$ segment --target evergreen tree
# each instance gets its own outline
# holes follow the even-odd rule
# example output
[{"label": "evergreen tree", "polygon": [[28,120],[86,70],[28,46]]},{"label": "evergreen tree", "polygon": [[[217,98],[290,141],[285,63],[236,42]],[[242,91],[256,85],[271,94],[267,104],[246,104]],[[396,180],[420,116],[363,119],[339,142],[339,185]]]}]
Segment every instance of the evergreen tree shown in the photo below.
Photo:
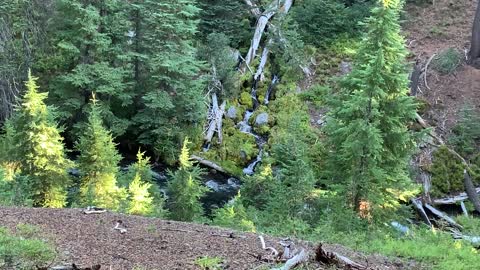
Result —
[{"label": "evergreen tree", "polygon": [[99,112],[99,106],[94,98],[89,117],[82,135],[76,143],[75,147],[80,153],[78,160],[78,166],[82,175],[80,183],[80,200],[82,205],[92,205],[107,208],[114,210],[119,210],[121,201],[126,197],[125,190],[117,186],[117,177],[119,173],[119,169],[118,164],[121,158],[117,151],[112,135],[103,125]]},{"label": "evergreen tree", "polygon": [[175,220],[186,221],[193,221],[202,217],[203,213],[203,208],[200,200],[208,190],[206,187],[202,186],[200,182],[203,171],[192,163],[190,159],[188,146],[189,141],[185,138],[179,159],[180,167],[175,173],[169,172],[170,179],[167,187],[170,198],[169,209],[171,218]]},{"label": "evergreen tree", "polygon": [[29,177],[30,181],[30,188],[33,194],[32,198],[34,206],[52,207],[61,207],[65,206],[66,200],[66,190],[70,183],[67,170],[72,164],[66,157],[64,147],[62,143],[63,139],[60,134],[57,125],[51,112],[51,108],[47,107],[44,102],[48,94],[38,92],[37,79],[29,74],[29,79],[26,85],[27,91],[23,98],[21,105],[15,115],[11,120],[12,126],[10,130],[15,133],[12,135],[13,145],[11,153],[15,156],[12,158],[19,163],[21,174]]},{"label": "evergreen tree", "polygon": [[130,28],[128,2],[121,0],[94,1],[86,0],[56,0],[56,10],[61,16],[54,16],[54,26],[49,33],[51,45],[51,51],[49,56],[43,59],[41,67],[53,77],[46,78],[53,95],[52,101],[58,104],[62,119],[67,122],[69,128],[84,119],[84,113],[88,111],[87,106],[93,90],[103,102],[97,109],[114,135],[118,136],[124,133],[130,124],[128,118],[129,106],[133,101],[133,93],[131,83],[133,74],[130,63],[132,54],[129,45],[130,38],[129,34]]},{"label": "evergreen tree", "polygon": [[127,213],[150,216],[163,217],[167,214],[164,208],[165,203],[165,199],[158,185],[154,182],[152,170],[150,163],[150,159],[142,152],[138,151],[137,156],[137,160],[134,164],[130,165],[126,174],[121,177],[123,181],[122,185],[128,188],[129,199]]},{"label": "evergreen tree", "polygon": [[213,224],[216,225],[244,231],[255,232],[256,230],[254,223],[249,218],[247,213],[247,209],[244,207],[240,193],[232,200],[223,207],[215,210],[214,213]]},{"label": "evergreen tree", "polygon": [[405,60],[407,53],[403,39],[400,34],[399,11],[403,4],[401,0],[383,0],[380,5],[372,10],[372,16],[367,21],[368,32],[363,41],[352,71],[342,82],[340,91],[331,101],[331,110],[326,128],[330,150],[331,176],[335,184],[346,187],[343,192],[348,198],[347,206],[360,212],[361,216],[368,217],[375,215],[381,219],[381,214],[400,207],[398,201],[407,197],[411,192],[412,182],[407,173],[408,161],[414,147],[414,140],[406,125],[415,118],[415,104],[412,97],[407,96],[408,88],[408,73]]},{"label": "evergreen tree", "polygon": [[152,186],[152,184],[142,181],[140,174],[136,174],[135,178],[133,180],[130,184],[128,188],[129,198],[129,204],[128,208],[127,213],[131,214],[140,215],[151,215],[155,209],[153,204],[154,200],[149,191]]},{"label": "evergreen tree", "polygon": [[249,8],[243,1],[231,0],[199,0],[199,7],[202,9],[200,13],[199,34],[204,40],[212,33],[224,34],[229,40],[229,45],[235,48],[246,47],[247,51],[251,37],[250,14]]},{"label": "evergreen tree", "polygon": [[142,84],[138,87],[141,98],[138,105],[139,111],[134,120],[139,131],[139,138],[141,143],[151,146],[159,156],[170,162],[176,159],[181,139],[186,135],[197,136],[202,127],[205,110],[203,90],[205,81],[198,76],[202,63],[196,59],[196,50],[192,44],[197,28],[197,18],[199,10],[193,0],[170,0],[164,1],[148,0],[137,3],[139,16],[141,20],[141,33],[138,37],[140,46],[139,50],[142,56],[139,60],[141,69],[139,73]]}]

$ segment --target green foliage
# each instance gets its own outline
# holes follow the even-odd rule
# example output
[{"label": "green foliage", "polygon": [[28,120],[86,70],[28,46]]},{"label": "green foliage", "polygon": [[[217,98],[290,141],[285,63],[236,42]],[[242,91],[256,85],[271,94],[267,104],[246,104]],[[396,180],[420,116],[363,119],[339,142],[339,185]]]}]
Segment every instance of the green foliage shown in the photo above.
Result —
[{"label": "green foliage", "polygon": [[439,196],[447,194],[451,192],[460,191],[464,189],[463,180],[463,173],[464,167],[461,161],[445,147],[442,146],[434,153],[432,167],[431,166],[432,180],[432,195]]},{"label": "green foliage", "polygon": [[205,113],[205,105],[203,91],[205,84],[205,80],[198,76],[204,64],[196,59],[197,50],[193,46],[192,41],[197,31],[197,17],[200,11],[194,0],[175,0],[161,1],[150,0],[138,5],[141,23],[142,34],[136,37],[141,55],[138,59],[139,65],[137,92],[141,97],[137,105],[139,109],[137,114],[134,118],[135,125],[138,129],[138,137],[140,142],[146,145],[152,146],[157,154],[169,163],[173,163],[178,156],[179,147],[185,135],[194,138],[198,136],[203,124]]},{"label": "green foliage", "polygon": [[9,179],[8,178],[0,167],[0,205],[11,206],[25,206],[23,207],[33,206],[33,199],[34,194],[31,188],[31,181],[28,176],[15,175]]},{"label": "green foliage", "polygon": [[88,120],[83,133],[76,143],[75,147],[80,153],[78,160],[78,165],[82,175],[80,182],[80,204],[86,206],[93,205],[119,211],[121,201],[126,198],[125,189],[117,187],[117,176],[119,172],[118,164],[121,158],[117,151],[112,135],[103,125],[98,109],[98,106],[94,98]]},{"label": "green foliage", "polygon": [[453,48],[449,48],[441,52],[436,56],[434,58],[432,61],[432,68],[433,68],[437,71],[443,74],[449,74],[454,72],[461,64],[463,60],[463,55],[455,49]]},{"label": "green foliage", "polygon": [[[229,46],[230,40],[225,34],[215,32],[208,35],[207,38],[206,45],[199,52],[211,66],[211,75],[212,79],[209,88],[217,92],[222,99],[233,99],[238,95],[239,89],[238,83],[239,75],[235,68],[238,62],[236,55]],[[221,82],[221,87],[217,86],[217,81]]]},{"label": "green foliage", "polygon": [[205,257],[200,257],[195,260],[195,265],[199,266],[202,270],[221,270],[222,268],[223,259],[222,259],[218,257],[214,257],[204,256]]},{"label": "green foliage", "polygon": [[38,230],[31,226],[23,225],[19,224],[17,228],[18,235],[15,235],[5,228],[0,227],[0,268],[5,269],[13,269],[26,270],[33,269],[37,266],[44,266],[51,262],[56,257],[54,247],[42,240],[38,238]]},{"label": "green foliage", "polygon": [[[430,170],[432,174],[432,194],[436,196],[442,196],[453,192],[464,191],[464,176],[463,172],[465,167],[456,155],[452,154],[446,147],[442,146],[433,154],[433,162]],[[472,180],[475,184],[480,183],[480,160],[478,154],[469,160],[470,164]]]},{"label": "green foliage", "polygon": [[168,207],[170,211],[170,218],[181,221],[192,221],[200,219],[203,214],[203,209],[200,200],[208,190],[206,187],[202,186],[200,182],[203,171],[198,167],[192,164],[189,157],[188,148],[189,141],[185,138],[180,158],[180,168],[174,173],[170,171],[168,172],[169,178],[167,189],[169,197],[169,202]]},{"label": "green foliage", "polygon": [[128,198],[127,213],[147,216],[164,217],[168,214],[164,208],[165,204],[165,199],[158,185],[154,182],[152,174],[152,169],[150,164],[150,160],[144,153],[139,150],[137,154],[137,160],[134,164],[130,165],[127,172],[119,178],[122,186],[128,189]]},{"label": "green foliage", "polygon": [[325,45],[333,41],[338,35],[345,34],[354,35],[358,33],[360,28],[357,24],[368,16],[371,5],[369,2],[360,1],[348,7],[345,5],[344,1],[338,0],[303,0],[297,2],[292,9],[292,16],[299,26],[299,30],[305,42],[319,46]]},{"label": "green foliage", "polygon": [[[72,120],[83,120],[89,99],[94,90],[103,101],[99,110],[109,127],[117,137],[125,132],[130,123],[123,113],[126,107],[132,103],[133,93],[131,85],[132,69],[130,65],[131,54],[126,33],[131,29],[128,14],[129,9],[125,1],[116,0],[86,2],[82,0],[57,0],[55,7],[55,11],[62,15],[53,17],[53,31],[50,31],[51,52],[45,56],[42,62],[42,67],[52,78],[45,78],[51,92],[53,102],[59,106],[62,119],[67,121],[70,129],[73,125]],[[83,127],[78,127],[79,131]]]},{"label": "green foliage", "polygon": [[255,232],[256,229],[252,221],[249,219],[246,208],[243,206],[242,199],[239,193],[233,200],[228,203],[223,207],[215,210],[213,214],[214,218],[213,219],[212,224],[220,226],[248,232]]},{"label": "green foliage", "polygon": [[407,167],[409,158],[415,146],[412,134],[408,131],[408,124],[415,116],[415,104],[413,98],[407,96],[408,88],[408,73],[405,60],[407,54],[398,22],[400,1],[394,0],[387,6],[380,6],[372,9],[372,16],[367,21],[367,33],[361,45],[351,73],[342,81],[340,93],[333,93],[329,103],[331,109],[325,130],[328,136],[329,166],[328,170],[331,186],[336,185],[339,191],[346,197],[345,206],[356,210],[367,219],[373,216],[376,222],[386,218],[394,211],[400,207],[400,201],[405,201],[416,192],[408,173]]},{"label": "green foliage", "polygon": [[[47,94],[38,92],[37,79],[29,75],[29,79],[26,84],[27,90],[22,100],[22,104],[11,121],[11,129],[6,130],[13,133],[5,136],[12,139],[12,159],[19,163],[20,170],[22,175],[28,176],[28,178],[18,178],[19,181],[28,179],[34,206],[53,207],[63,207],[66,203],[66,189],[70,182],[67,172],[67,170],[72,164],[66,157],[64,147],[62,143],[63,139],[60,135],[59,130],[51,112],[51,108],[47,107],[44,102]],[[25,182],[19,185],[25,187]]]},{"label": "green foliage", "polygon": [[202,10],[200,13],[199,34],[202,39],[208,39],[208,36],[212,33],[219,33],[224,35],[229,38],[229,45],[235,48],[250,46],[251,31],[250,14],[249,8],[243,1],[229,0],[198,0],[199,6]]},{"label": "green foliage", "polygon": [[461,110],[459,115],[459,119],[457,123],[453,129],[453,135],[449,138],[449,142],[454,146],[456,151],[462,155],[468,157],[477,152],[478,148],[476,143],[480,138],[480,115],[475,109],[473,105],[467,104]]}]

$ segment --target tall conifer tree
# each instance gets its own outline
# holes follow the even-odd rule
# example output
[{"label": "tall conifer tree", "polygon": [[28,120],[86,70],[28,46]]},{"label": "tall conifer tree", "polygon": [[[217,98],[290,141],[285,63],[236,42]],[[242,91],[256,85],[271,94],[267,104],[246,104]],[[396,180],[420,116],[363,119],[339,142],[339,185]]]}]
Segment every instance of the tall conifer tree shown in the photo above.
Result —
[{"label": "tall conifer tree", "polygon": [[27,91],[23,98],[21,105],[19,109],[11,120],[12,125],[11,132],[14,132],[13,139],[14,159],[20,163],[21,174],[29,176],[33,195],[33,206],[52,207],[58,208],[66,205],[66,190],[70,181],[66,170],[73,164],[66,158],[63,140],[60,134],[50,108],[45,105],[44,101],[47,97],[47,93],[38,93],[37,79],[29,74],[29,79],[26,85]]},{"label": "tall conifer tree", "polygon": [[138,4],[141,29],[141,35],[138,36],[141,54],[140,65],[142,69],[140,73],[142,85],[139,87],[141,98],[138,105],[140,109],[134,120],[140,131],[139,137],[142,143],[153,146],[158,154],[169,161],[175,160],[178,155],[178,147],[181,143],[181,138],[196,132],[201,128],[205,110],[203,97],[204,81],[198,75],[203,64],[196,59],[196,50],[192,44],[197,28],[196,16],[200,13],[193,0],[169,0],[163,1],[147,0]]},{"label": "tall conifer tree", "polygon": [[341,89],[331,100],[331,110],[326,128],[330,148],[333,179],[337,183],[347,187],[344,191],[348,198],[347,205],[358,211],[366,217],[397,208],[399,199],[404,199],[411,187],[411,182],[407,170],[408,161],[414,147],[414,141],[411,133],[408,129],[408,123],[415,118],[415,104],[413,98],[408,96],[408,72],[405,59],[407,54],[403,38],[400,34],[399,11],[403,5],[403,0],[381,0],[379,6],[374,8],[366,24],[368,31],[360,49],[352,71],[341,83]]}]

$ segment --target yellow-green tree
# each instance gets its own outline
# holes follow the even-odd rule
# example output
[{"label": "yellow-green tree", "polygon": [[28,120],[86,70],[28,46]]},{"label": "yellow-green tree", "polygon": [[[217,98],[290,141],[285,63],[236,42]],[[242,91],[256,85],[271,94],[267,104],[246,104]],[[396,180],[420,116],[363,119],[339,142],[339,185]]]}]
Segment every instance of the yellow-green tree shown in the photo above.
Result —
[{"label": "yellow-green tree", "polygon": [[119,210],[121,202],[126,196],[125,190],[117,186],[117,177],[119,173],[118,163],[122,159],[117,150],[111,134],[103,125],[97,103],[94,99],[90,113],[82,135],[77,142],[75,147],[80,153],[78,160],[78,165],[82,175],[80,182],[80,203],[83,205],[93,205],[114,210]]},{"label": "yellow-green tree", "polygon": [[49,107],[43,102],[47,97],[47,93],[40,93],[36,82],[37,78],[33,77],[29,74],[26,86],[27,90],[22,100],[21,105],[11,120],[11,127],[10,132],[13,132],[12,141],[13,157],[19,164],[21,174],[28,176],[30,180],[30,186],[33,196],[33,206],[58,208],[66,206],[67,190],[70,183],[67,170],[73,164],[66,157],[63,143],[63,139]]}]

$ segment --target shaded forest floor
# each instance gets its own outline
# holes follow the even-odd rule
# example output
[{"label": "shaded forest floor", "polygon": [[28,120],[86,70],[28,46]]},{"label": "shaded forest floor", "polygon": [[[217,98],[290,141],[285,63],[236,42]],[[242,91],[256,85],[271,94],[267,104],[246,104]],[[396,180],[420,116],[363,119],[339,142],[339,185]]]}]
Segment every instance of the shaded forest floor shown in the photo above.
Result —
[{"label": "shaded forest floor", "polygon": [[[93,214],[85,215],[81,209],[43,209],[21,208],[0,208],[0,225],[14,230],[19,223],[34,225],[41,229],[41,237],[49,240],[55,244],[58,252],[57,259],[52,265],[67,265],[73,263],[84,267],[100,264],[103,269],[166,269],[170,270],[199,269],[194,263],[197,258],[207,256],[220,258],[224,261],[222,269],[248,270],[257,269],[271,269],[274,265],[267,264],[254,256],[266,257],[267,252],[263,250],[257,234],[249,233],[234,233],[234,238],[225,237],[233,231],[204,225],[167,221],[157,219],[111,213]],[[323,245],[327,251],[333,251],[348,257],[356,262],[368,265],[368,269],[416,269],[413,263],[406,264],[399,260],[394,260],[378,255],[364,255],[338,245]],[[265,242],[281,251],[280,239],[266,236]],[[123,234],[113,228],[118,220],[122,221],[127,232]],[[303,247],[309,250],[314,250],[314,245],[309,243],[296,241],[297,247]],[[305,269],[339,269],[318,264],[314,264]]]},{"label": "shaded forest floor", "polygon": [[[436,0],[434,4],[415,5],[411,4],[407,6],[403,26],[404,34],[407,38],[407,44],[412,54],[411,61],[418,59],[423,67],[432,56],[452,47],[465,56],[470,46],[471,29],[477,4],[477,0]],[[437,133],[447,138],[458,119],[458,112],[468,103],[480,109],[480,71],[466,64],[463,57],[463,62],[453,73],[444,75],[436,72],[430,64],[427,74],[427,83],[430,89],[426,87],[423,75],[420,85],[419,97],[425,100],[428,104],[423,116],[431,125],[436,127]]]}]

